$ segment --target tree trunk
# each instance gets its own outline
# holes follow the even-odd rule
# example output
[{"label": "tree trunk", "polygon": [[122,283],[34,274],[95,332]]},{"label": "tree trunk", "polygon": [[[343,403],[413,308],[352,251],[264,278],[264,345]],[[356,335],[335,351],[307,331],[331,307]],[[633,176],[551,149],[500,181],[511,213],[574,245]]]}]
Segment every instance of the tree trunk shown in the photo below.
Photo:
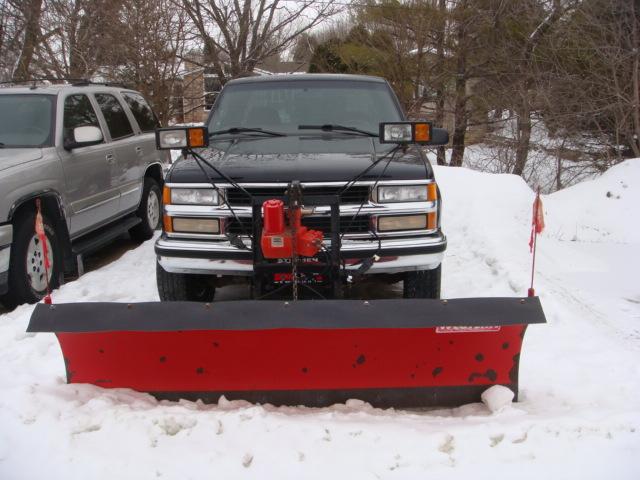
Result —
[{"label": "tree trunk", "polygon": [[635,4],[632,2],[631,10],[632,34],[634,49],[632,76],[632,82],[634,105],[632,109],[633,113],[633,129],[634,133],[630,143],[634,156],[639,158],[640,154],[640,51],[638,47],[639,38],[638,29],[639,20],[635,8]]},{"label": "tree trunk", "polygon": [[[516,157],[514,167],[512,173],[521,176],[523,173],[526,166],[530,146],[531,128],[531,115],[530,108],[526,99],[523,99],[522,103],[516,112],[517,116],[517,136]],[[523,95],[527,95],[526,89]]]},{"label": "tree trunk", "polygon": [[[464,94],[460,95],[457,87],[455,112],[454,113],[454,118],[455,124],[452,141],[452,152],[450,166],[461,166],[464,157],[465,145],[465,139],[467,127],[466,99]],[[464,79],[461,83],[466,84]],[[460,79],[456,83],[460,83]]]},{"label": "tree trunk", "polygon": [[21,8],[25,19],[25,27],[24,40],[13,76],[14,79],[24,81],[29,79],[29,71],[35,50],[38,44],[40,34],[39,23],[41,12],[42,0],[27,0]]},{"label": "tree trunk", "polygon": [[[443,127],[444,121],[445,93],[443,66],[445,62],[444,47],[444,43],[446,27],[446,0],[439,0],[439,6],[438,6],[440,18],[440,27],[437,34],[437,60],[439,67],[439,77],[436,92],[436,102],[435,119],[437,127]],[[445,146],[439,146],[437,149],[437,165],[446,165]]]},{"label": "tree trunk", "polygon": [[461,20],[457,29],[457,35],[458,50],[455,98],[454,125],[455,124],[452,142],[452,152],[450,166],[461,166],[464,158],[465,142],[465,138],[467,127],[467,115],[466,106],[467,102],[466,87],[466,53],[464,44],[465,38],[465,21]]}]

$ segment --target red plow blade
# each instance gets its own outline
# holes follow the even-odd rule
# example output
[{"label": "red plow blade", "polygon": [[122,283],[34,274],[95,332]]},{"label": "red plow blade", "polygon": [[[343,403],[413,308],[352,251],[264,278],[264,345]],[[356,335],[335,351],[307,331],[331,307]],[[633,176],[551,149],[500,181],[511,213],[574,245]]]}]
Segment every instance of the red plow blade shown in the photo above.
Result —
[{"label": "red plow blade", "polygon": [[69,383],[88,383],[107,388],[130,388],[166,399],[199,399],[216,402],[220,396],[262,403],[316,406],[326,406],[353,398],[364,400],[378,407],[448,406],[480,401],[480,395],[488,387],[498,384],[511,388],[517,396],[520,352],[527,324],[546,322],[539,300],[535,298],[472,298],[443,301],[422,299],[362,301],[352,300],[302,301],[294,302],[270,301],[223,302],[211,304],[181,302],[124,304],[114,303],[37,304],[28,327],[28,332],[55,332],[61,346]]}]

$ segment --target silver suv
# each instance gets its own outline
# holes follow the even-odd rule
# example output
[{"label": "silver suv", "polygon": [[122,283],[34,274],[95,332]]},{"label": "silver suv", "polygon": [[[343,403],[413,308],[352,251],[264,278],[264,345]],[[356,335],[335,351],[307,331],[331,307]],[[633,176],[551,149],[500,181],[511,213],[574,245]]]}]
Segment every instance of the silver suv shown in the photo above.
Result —
[{"label": "silver suv", "polygon": [[[24,302],[36,302],[45,295],[48,287],[55,288],[63,279],[64,273],[82,272],[82,255],[97,249],[128,230],[134,240],[150,239],[160,220],[163,173],[169,163],[169,156],[156,150],[154,131],[158,124],[157,118],[145,100],[138,92],[114,86],[84,82],[72,85],[39,86],[0,88],[0,301],[9,308]],[[42,245],[34,229],[38,198],[40,201],[50,266],[46,274]]]}]

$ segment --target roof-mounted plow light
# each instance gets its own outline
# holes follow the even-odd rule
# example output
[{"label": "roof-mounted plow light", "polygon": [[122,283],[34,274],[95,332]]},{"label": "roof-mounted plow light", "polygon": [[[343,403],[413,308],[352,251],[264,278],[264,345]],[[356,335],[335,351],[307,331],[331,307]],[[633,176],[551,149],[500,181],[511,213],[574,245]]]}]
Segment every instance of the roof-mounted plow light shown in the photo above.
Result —
[{"label": "roof-mounted plow light", "polygon": [[380,143],[410,144],[435,145],[444,145],[448,143],[449,139],[448,132],[444,129],[433,127],[430,122],[384,122],[380,124],[379,131]]},{"label": "roof-mounted plow light", "polygon": [[190,148],[200,148],[207,147],[209,143],[208,127],[172,127],[168,128],[156,129],[156,145],[159,150],[179,149]]}]

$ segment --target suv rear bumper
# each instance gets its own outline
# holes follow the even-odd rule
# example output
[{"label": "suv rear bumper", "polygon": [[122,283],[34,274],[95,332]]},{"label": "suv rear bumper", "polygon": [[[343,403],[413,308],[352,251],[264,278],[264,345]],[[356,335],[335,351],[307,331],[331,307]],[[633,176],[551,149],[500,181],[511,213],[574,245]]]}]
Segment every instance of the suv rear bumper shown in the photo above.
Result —
[{"label": "suv rear bumper", "polygon": [[[354,270],[358,268],[362,260],[376,254],[380,257],[367,272],[367,274],[386,273],[396,273],[436,268],[442,261],[447,242],[446,238],[442,233],[420,237],[385,239],[380,241],[362,240],[343,240],[341,255],[345,260],[346,268]],[[253,274],[253,259],[250,240],[244,239],[249,249],[242,250],[232,245],[227,241],[203,241],[170,239],[163,236],[156,241],[155,250],[159,263],[166,272],[175,273],[230,275],[244,275],[249,276]]]}]

